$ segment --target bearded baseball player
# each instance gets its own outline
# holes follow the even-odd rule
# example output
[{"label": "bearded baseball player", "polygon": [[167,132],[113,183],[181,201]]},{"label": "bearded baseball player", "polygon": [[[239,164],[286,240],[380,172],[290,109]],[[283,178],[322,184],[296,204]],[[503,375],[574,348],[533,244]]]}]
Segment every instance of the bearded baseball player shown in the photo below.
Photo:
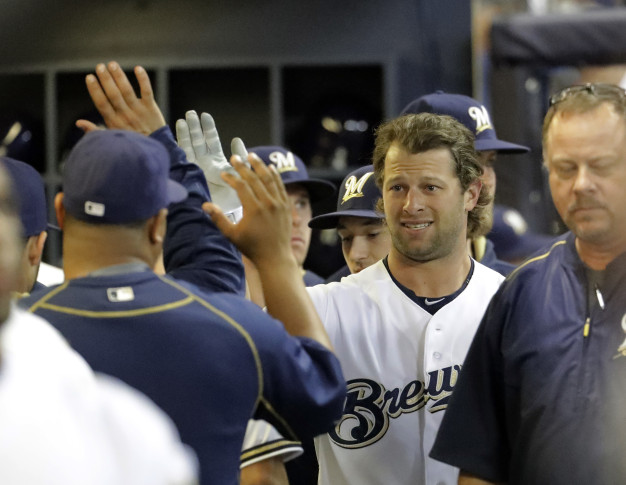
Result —
[{"label": "bearded baseball player", "polygon": [[[382,192],[382,205],[393,244],[388,257],[339,282],[307,288],[316,310],[325,326],[347,381],[348,393],[342,417],[331,432],[316,438],[316,449],[320,466],[319,484],[456,484],[459,470],[431,459],[428,455],[474,334],[489,302],[503,280],[503,276],[472,259],[467,252],[467,238],[480,233],[489,222],[488,207],[491,195],[481,190],[482,169],[476,155],[472,133],[452,117],[424,113],[403,116],[385,123],[377,130],[373,162],[376,180]],[[261,281],[282,278],[283,268],[274,267],[269,274],[261,275]],[[266,296],[280,291],[263,287]],[[227,223],[223,221],[217,226],[227,231]],[[265,244],[261,238],[254,243],[259,247]],[[271,315],[275,309],[268,305],[268,311]]]},{"label": "bearded baseball player", "polygon": [[[489,219],[493,220],[493,199],[495,195],[497,178],[494,167],[498,154],[519,154],[531,151],[528,147],[502,140],[498,138],[486,107],[474,99],[464,95],[446,93],[442,91],[437,92],[420,97],[408,104],[403,110],[401,114],[416,114],[424,112],[450,116],[460,122],[474,134],[474,144],[483,173],[481,180],[483,184],[483,191],[486,191],[493,197],[488,209]],[[484,225],[484,230],[468,239],[468,249],[471,257],[506,277],[516,266],[498,258],[492,242],[485,237],[491,229],[491,222]]]}]

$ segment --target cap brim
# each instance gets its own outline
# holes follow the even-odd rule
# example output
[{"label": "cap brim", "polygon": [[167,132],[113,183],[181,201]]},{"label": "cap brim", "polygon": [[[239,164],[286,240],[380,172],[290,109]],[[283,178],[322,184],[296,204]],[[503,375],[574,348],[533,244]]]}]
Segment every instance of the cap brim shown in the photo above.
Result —
[{"label": "cap brim", "polygon": [[169,203],[168,205],[174,203],[179,202],[187,198],[188,193],[185,187],[179,183],[172,180],[168,178],[167,185],[167,192]]},{"label": "cap brim", "polygon": [[310,201],[314,203],[333,197],[336,192],[335,186],[330,182],[319,179],[308,179],[304,180],[294,180],[285,182],[285,186],[287,187],[291,185],[300,185],[306,188],[309,193]]},{"label": "cap brim", "polygon": [[338,227],[339,218],[348,216],[353,217],[361,217],[371,219],[384,219],[384,215],[374,211],[368,210],[348,210],[344,211],[339,211],[320,215],[313,218],[309,221],[309,227],[316,229],[332,229]]},{"label": "cap brim", "polygon": [[476,151],[485,151],[494,150],[501,153],[526,153],[530,151],[530,148],[525,146],[512,143],[496,139],[486,139],[482,140],[475,140],[475,147]]}]

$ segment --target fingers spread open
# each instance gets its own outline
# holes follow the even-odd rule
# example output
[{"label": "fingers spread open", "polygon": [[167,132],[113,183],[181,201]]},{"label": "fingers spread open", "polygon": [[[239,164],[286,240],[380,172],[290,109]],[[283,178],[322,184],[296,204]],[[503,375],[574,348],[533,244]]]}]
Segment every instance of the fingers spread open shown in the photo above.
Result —
[{"label": "fingers spread open", "polygon": [[94,105],[103,118],[106,124],[115,116],[115,111],[110,103],[99,82],[95,75],[90,74],[85,77],[86,86]]},{"label": "fingers spread open", "polygon": [[288,199],[284,185],[280,176],[273,165],[267,165],[254,153],[250,153],[248,156],[248,160],[255,174],[257,174],[263,185],[265,192],[277,202],[283,203],[288,200]]},{"label": "fingers spread open", "polygon": [[185,153],[189,162],[195,163],[195,156],[191,141],[190,133],[188,125],[186,121],[181,119],[178,119],[175,126],[176,132],[177,142],[179,146]]},{"label": "fingers spread open", "polygon": [[141,98],[146,101],[154,101],[154,95],[150,79],[145,69],[141,66],[137,66],[133,69],[139,86]]},{"label": "fingers spread open", "polygon": [[248,153],[244,143],[242,139],[238,137],[236,137],[231,140],[231,153],[238,156],[249,166],[248,157]]},{"label": "fingers spread open", "polygon": [[208,152],[202,131],[202,130],[198,116],[196,112],[192,110],[187,111],[185,115],[191,139],[191,144],[195,153],[197,158],[204,156]]},{"label": "fingers spread open", "polygon": [[117,62],[113,61],[108,64],[108,69],[124,104],[120,103],[120,107],[135,105],[138,101],[136,94],[128,78]]},{"label": "fingers spread open", "polygon": [[201,119],[202,129],[205,141],[207,145],[209,152],[213,154],[222,154],[222,148],[218,133],[213,117],[209,113],[203,112],[201,115]]},{"label": "fingers spread open", "polygon": [[119,88],[110,71],[104,64],[99,64],[96,68],[96,74],[102,88],[114,110],[118,113],[129,109],[121,93]]}]

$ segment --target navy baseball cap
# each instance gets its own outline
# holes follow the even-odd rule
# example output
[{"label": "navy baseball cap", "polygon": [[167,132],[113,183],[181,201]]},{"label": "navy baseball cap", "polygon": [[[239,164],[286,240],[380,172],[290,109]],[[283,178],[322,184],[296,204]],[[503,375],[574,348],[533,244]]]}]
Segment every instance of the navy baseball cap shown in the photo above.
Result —
[{"label": "navy baseball cap", "polygon": [[67,213],[78,219],[91,223],[122,224],[145,220],[153,216],[161,209],[186,198],[187,192],[183,186],[169,179],[170,156],[167,150],[160,142],[140,134],[123,130],[97,130],[85,134],[70,152],[64,166],[63,181],[63,202]]},{"label": "navy baseball cap", "polygon": [[336,190],[333,184],[325,180],[309,178],[307,169],[304,163],[299,157],[283,147],[277,146],[258,146],[247,149],[253,152],[268,166],[273,165],[280,175],[285,186],[292,184],[297,184],[301,185],[307,189],[311,202],[317,202],[333,196]]},{"label": "navy baseball cap", "polygon": [[20,219],[23,227],[23,235],[28,238],[39,234],[48,229],[46,195],[43,180],[40,174],[29,164],[7,157],[0,157],[9,174],[13,193],[18,203]]},{"label": "navy baseball cap", "polygon": [[498,258],[508,261],[517,260],[522,260],[540,250],[549,248],[555,240],[555,237],[537,233],[530,231],[526,221],[518,211],[510,207],[496,204],[494,208],[492,231],[486,237],[493,242],[495,251]]},{"label": "navy baseball cap", "polygon": [[501,153],[525,153],[531,151],[528,147],[501,140],[497,138],[495,130],[491,122],[489,114],[485,106],[472,98],[464,95],[446,93],[442,91],[436,91],[435,93],[423,96],[409,103],[403,110],[401,115],[410,114],[416,114],[424,112],[443,115],[448,115],[459,121],[475,135],[475,151],[482,151],[494,150]]},{"label": "navy baseball cap", "polygon": [[337,211],[313,217],[310,221],[309,226],[316,229],[327,229],[336,228],[340,217],[345,216],[351,216],[375,219],[384,219],[384,215],[375,210],[376,204],[381,195],[380,190],[375,182],[374,170],[373,165],[367,165],[351,172],[345,177],[340,188],[337,204]]}]

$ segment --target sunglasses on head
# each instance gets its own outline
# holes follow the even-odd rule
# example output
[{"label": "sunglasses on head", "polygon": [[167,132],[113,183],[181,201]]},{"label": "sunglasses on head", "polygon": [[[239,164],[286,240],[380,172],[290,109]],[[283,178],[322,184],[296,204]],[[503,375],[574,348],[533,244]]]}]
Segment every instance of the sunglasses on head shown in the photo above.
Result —
[{"label": "sunglasses on head", "polygon": [[571,86],[564,89],[552,95],[549,99],[549,106],[551,107],[563,101],[572,95],[582,92],[586,92],[593,96],[606,95],[616,95],[622,98],[626,97],[626,92],[620,87],[616,85],[604,83],[586,83],[586,84]]}]

